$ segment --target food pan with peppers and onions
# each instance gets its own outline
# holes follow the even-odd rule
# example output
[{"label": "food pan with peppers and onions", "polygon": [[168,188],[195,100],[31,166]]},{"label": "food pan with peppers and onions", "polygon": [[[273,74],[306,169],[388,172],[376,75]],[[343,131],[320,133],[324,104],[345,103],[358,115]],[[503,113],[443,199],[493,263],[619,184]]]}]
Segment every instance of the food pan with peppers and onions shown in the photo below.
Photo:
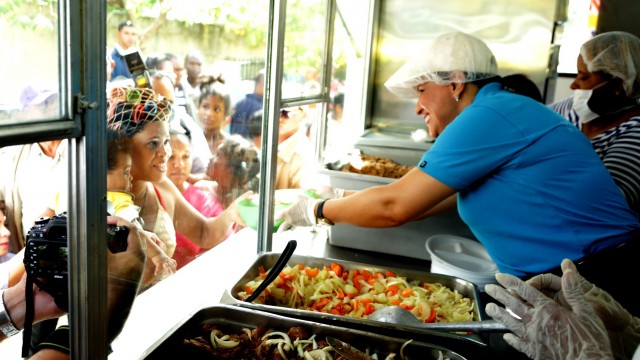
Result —
[{"label": "food pan with peppers and onions", "polygon": [[410,311],[422,322],[458,322],[483,320],[478,303],[479,293],[475,285],[465,280],[444,275],[397,268],[382,268],[367,264],[332,259],[293,255],[287,266],[273,283],[251,305],[242,301],[254,291],[278,258],[278,253],[267,253],[260,256],[245,274],[223,298],[223,303],[235,303],[249,307],[267,311],[321,319],[331,317],[338,317],[347,321],[366,322],[368,316],[376,310],[391,305],[400,306]]},{"label": "food pan with peppers and onions", "polygon": [[[176,326],[144,354],[143,358],[148,360],[177,358],[194,360],[205,359],[303,359],[308,360],[317,359],[338,360],[343,359],[326,341],[327,336],[337,338],[362,351],[373,359],[381,360],[438,359],[463,360],[467,359],[457,351],[452,351],[448,346],[460,348],[459,344],[444,341],[445,345],[419,341],[411,338],[400,338],[369,333],[358,330],[291,318],[232,305],[217,305],[200,310]],[[440,342],[440,338],[433,339]]]}]

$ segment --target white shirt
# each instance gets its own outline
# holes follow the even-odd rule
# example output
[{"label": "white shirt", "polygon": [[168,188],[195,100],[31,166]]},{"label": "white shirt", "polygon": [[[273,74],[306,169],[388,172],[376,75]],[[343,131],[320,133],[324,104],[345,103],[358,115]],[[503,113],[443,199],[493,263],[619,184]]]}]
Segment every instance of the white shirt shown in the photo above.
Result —
[{"label": "white shirt", "polygon": [[16,174],[16,184],[22,204],[22,224],[25,237],[29,229],[33,226],[34,220],[38,219],[52,203],[54,199],[58,198],[56,213],[67,211],[68,185],[68,176],[67,141],[63,140],[59,146],[54,157],[52,158],[44,154],[40,146],[34,145],[18,167]]}]

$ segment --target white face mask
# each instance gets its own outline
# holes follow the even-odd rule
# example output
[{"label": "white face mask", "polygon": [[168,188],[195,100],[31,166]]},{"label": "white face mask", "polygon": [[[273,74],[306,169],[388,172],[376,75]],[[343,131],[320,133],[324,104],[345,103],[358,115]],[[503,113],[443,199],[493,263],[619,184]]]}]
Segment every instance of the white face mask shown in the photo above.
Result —
[{"label": "white face mask", "polygon": [[587,123],[599,117],[599,115],[592,111],[588,106],[588,102],[592,95],[594,89],[585,90],[579,89],[575,89],[573,93],[573,101],[572,108],[577,114],[579,118],[579,123],[583,124]]}]

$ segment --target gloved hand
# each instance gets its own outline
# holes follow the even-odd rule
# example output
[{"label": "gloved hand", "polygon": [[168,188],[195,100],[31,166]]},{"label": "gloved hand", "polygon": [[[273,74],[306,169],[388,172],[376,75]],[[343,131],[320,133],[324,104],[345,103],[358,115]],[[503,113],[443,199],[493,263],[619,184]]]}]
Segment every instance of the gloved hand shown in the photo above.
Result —
[{"label": "gloved hand", "polygon": [[513,332],[504,335],[505,342],[534,359],[613,359],[611,345],[604,325],[582,292],[578,275],[575,271],[568,269],[563,275],[560,285],[569,308],[562,305],[516,277],[500,273],[495,276],[498,282],[514,294],[496,285],[490,284],[485,287],[486,293],[501,302],[522,319],[514,318],[503,308],[493,303],[487,304],[486,311],[488,315],[503,323]]},{"label": "gloved hand", "polygon": [[[585,297],[586,301],[590,303],[597,315],[603,322],[607,330],[613,353],[617,358],[628,359],[632,357],[638,343],[640,343],[640,319],[634,317],[615,300],[610,294],[594,285],[578,274],[575,266],[571,260],[564,259],[561,266],[563,273],[569,270],[575,271],[579,280],[579,287]],[[565,307],[569,306],[561,285],[561,278],[556,275],[550,274],[541,274],[530,279],[526,282],[554,299]]]},{"label": "gloved hand", "polygon": [[295,204],[286,210],[279,214],[275,215],[275,222],[283,218],[285,219],[278,229],[278,232],[282,232],[293,227],[302,226],[311,226],[316,224],[315,207],[322,200],[314,199],[304,196],[300,196]]},{"label": "gloved hand", "polygon": [[[579,280],[579,287],[585,296],[587,300],[594,308],[597,314],[604,323],[607,329],[613,331],[619,331],[625,328],[631,322],[632,316],[614,299],[605,291],[592,284],[579,274],[573,262],[568,259],[564,259],[561,266],[563,273],[569,269],[575,272]],[[561,287],[561,278],[556,275],[550,274],[542,274],[531,278],[526,283],[541,291],[564,306],[568,306],[566,299]]]},{"label": "gloved hand", "polygon": [[319,197],[327,199],[341,198],[344,197],[345,191],[344,189],[338,188],[334,188],[330,186],[326,185],[322,185],[316,187],[312,189]]}]

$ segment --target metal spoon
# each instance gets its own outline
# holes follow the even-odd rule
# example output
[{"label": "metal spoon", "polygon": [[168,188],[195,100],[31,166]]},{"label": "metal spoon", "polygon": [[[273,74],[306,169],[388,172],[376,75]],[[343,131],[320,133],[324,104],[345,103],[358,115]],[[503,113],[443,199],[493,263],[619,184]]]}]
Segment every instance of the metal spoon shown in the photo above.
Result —
[{"label": "metal spoon", "polygon": [[243,301],[251,303],[276,279],[282,270],[286,265],[288,261],[291,257],[297,245],[296,240],[290,240],[283,251],[273,267],[269,271],[266,277],[251,295]]},{"label": "metal spoon", "polygon": [[367,317],[368,319],[381,322],[413,327],[419,327],[425,329],[437,330],[456,331],[509,331],[509,329],[503,324],[494,320],[490,320],[463,322],[424,323],[423,323],[410,312],[398,306],[388,306],[375,311]]}]

